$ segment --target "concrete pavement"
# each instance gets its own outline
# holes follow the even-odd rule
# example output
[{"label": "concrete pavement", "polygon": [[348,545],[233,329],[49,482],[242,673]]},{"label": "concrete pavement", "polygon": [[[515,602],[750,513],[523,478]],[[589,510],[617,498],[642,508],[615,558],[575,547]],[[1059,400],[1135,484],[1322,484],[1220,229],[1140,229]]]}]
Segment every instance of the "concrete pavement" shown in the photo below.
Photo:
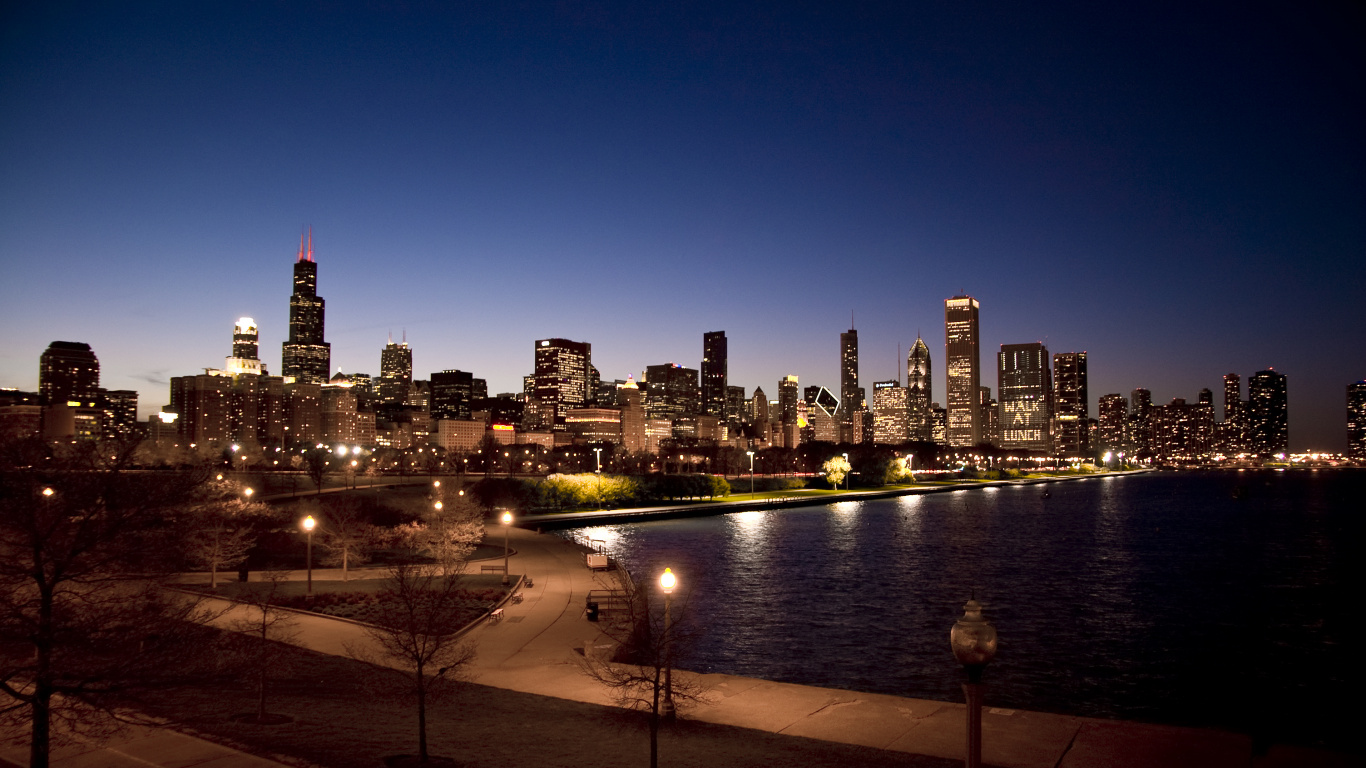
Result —
[{"label": "concrete pavement", "polygon": [[[290,765],[264,757],[254,755],[170,729],[137,726],[127,728],[109,739],[99,741],[77,740],[53,748],[50,765],[55,768],[297,768],[297,763]],[[0,733],[0,765],[19,767],[29,765],[29,748],[27,740],[15,745],[7,739],[8,733]]]}]

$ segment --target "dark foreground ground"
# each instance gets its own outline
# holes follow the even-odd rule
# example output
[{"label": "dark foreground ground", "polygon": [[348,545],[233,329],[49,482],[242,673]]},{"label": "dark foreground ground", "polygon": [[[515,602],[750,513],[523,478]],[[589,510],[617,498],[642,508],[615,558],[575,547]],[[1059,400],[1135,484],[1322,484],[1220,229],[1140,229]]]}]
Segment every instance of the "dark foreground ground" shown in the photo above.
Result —
[{"label": "dark foreground ground", "polygon": [[[268,711],[293,717],[293,723],[263,726],[235,722],[233,714],[256,712],[255,675],[238,668],[219,677],[157,695],[151,707],[157,715],[178,721],[179,727],[253,753],[271,756],[286,762],[341,768],[377,768],[386,756],[417,753],[416,706],[405,694],[401,675],[353,660],[276,644]],[[429,752],[472,766],[648,766],[648,719],[640,713],[458,682],[429,706]],[[869,766],[920,766],[934,768],[961,765],[959,761],[924,757],[684,720],[661,728],[660,759],[661,766]]]}]

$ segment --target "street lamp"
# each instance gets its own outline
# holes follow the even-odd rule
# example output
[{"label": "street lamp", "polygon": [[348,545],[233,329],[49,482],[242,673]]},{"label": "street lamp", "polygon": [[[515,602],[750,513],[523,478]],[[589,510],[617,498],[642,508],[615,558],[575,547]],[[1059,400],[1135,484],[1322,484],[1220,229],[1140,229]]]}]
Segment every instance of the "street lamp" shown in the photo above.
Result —
[{"label": "street lamp", "polygon": [[981,709],[984,687],[981,682],[982,672],[995,655],[997,647],[997,634],[995,628],[982,616],[980,603],[971,598],[964,606],[965,615],[952,627],[950,639],[953,653],[966,672],[967,680],[963,685],[967,707],[967,738],[965,764],[966,768],[981,768]]},{"label": "street lamp", "polygon": [[[846,491],[850,490],[849,489],[849,477],[852,473],[852,468],[850,464],[850,469],[846,471],[845,477],[846,485]],[[847,466],[848,464],[848,454],[846,453],[841,454],[845,460]]]},{"label": "street lamp", "polygon": [[676,585],[676,578],[670,568],[666,568],[660,578],[660,584],[665,596],[664,621],[664,660],[665,664],[664,677],[664,699],[661,706],[660,715],[668,720],[675,717],[676,711],[672,697],[671,674],[672,658],[671,660],[672,647],[670,605],[671,601],[671,595]]},{"label": "street lamp", "polygon": [[755,452],[751,450],[747,452],[750,462],[751,488],[751,498],[754,494],[754,462]]},{"label": "street lamp", "polygon": [[313,594],[312,588],[311,557],[313,532],[318,522],[309,514],[302,522],[302,526],[307,535],[307,553],[306,557],[307,577],[306,600],[312,600]]},{"label": "street lamp", "polygon": [[249,501],[255,490],[249,487],[244,489],[244,493],[248,500]]},{"label": "street lamp", "polygon": [[502,584],[505,586],[509,584],[509,578],[508,574],[509,566],[509,546],[508,537],[513,519],[513,514],[509,511],[505,511],[501,517],[501,522],[504,527],[505,533],[505,558]]},{"label": "street lamp", "polygon": [[597,467],[596,471],[597,477],[598,493],[597,493],[599,509],[602,509],[601,484],[601,447],[595,447],[594,450],[597,463]]}]

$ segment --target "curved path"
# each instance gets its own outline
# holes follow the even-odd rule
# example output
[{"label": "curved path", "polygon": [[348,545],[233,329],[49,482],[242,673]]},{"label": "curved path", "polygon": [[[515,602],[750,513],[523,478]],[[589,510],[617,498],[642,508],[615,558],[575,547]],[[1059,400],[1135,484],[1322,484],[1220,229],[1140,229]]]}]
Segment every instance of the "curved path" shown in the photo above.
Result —
[{"label": "curved path", "polygon": [[[478,624],[465,638],[476,646],[477,657],[465,671],[467,680],[482,685],[600,705],[613,704],[605,688],[580,671],[583,646],[603,641],[597,625],[587,620],[583,610],[588,590],[612,587],[613,576],[587,570],[583,548],[560,538],[515,528],[510,531],[512,546],[510,572],[530,576],[534,586],[523,588],[524,600],[505,603],[503,620]],[[965,710],[962,704],[802,686],[727,675],[696,675],[691,675],[708,689],[707,702],[681,711],[684,717],[707,722],[936,757],[963,759]],[[1016,768],[1077,768],[1081,766],[1191,766],[1212,767],[1332,764],[1337,756],[1320,753],[1276,752],[1254,760],[1248,736],[1216,731],[989,708],[983,712],[983,759],[986,764]],[[295,628],[297,644],[329,654],[346,654],[348,646],[367,641],[359,625],[313,615],[301,615]],[[496,542],[504,536],[500,526],[489,525],[486,540]],[[329,572],[314,570],[314,578],[328,579]]]}]

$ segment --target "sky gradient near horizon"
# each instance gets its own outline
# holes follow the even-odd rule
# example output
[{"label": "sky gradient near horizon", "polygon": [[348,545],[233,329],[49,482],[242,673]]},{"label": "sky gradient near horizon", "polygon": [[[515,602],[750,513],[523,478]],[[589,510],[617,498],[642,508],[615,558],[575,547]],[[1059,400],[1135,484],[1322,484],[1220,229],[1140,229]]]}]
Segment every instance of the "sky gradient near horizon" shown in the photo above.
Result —
[{"label": "sky gradient near horizon", "polygon": [[1091,416],[1100,395],[1147,386],[1158,404],[1210,388],[1222,403],[1221,376],[1273,368],[1289,376],[1291,449],[1345,449],[1345,385],[1366,378],[1366,141],[1366,30],[1361,9],[1341,4],[1161,4],[1115,8],[1079,3],[1029,9],[970,4],[678,4],[657,10],[626,3],[245,3],[9,3],[0,12],[0,322],[0,386],[37,389],[38,357],[53,339],[89,342],[101,361],[103,386],[138,390],[143,415],[167,403],[169,378],[223,365],[239,315],[259,321],[263,361],[278,374],[299,231],[312,226],[334,371],[378,373],[380,348],[406,332],[418,379],[448,367],[475,372],[496,392],[519,390],[539,337],[587,340],[604,379],[624,378],[658,362],[698,366],[704,331],[728,332],[731,383],[775,395],[780,376],[838,389],[839,334],[854,324],[861,339],[861,385],[905,375],[904,356],[919,332],[931,347],[935,399],[944,401],[943,299],[965,292],[981,301],[982,382],[996,390],[995,353],[1001,344],[1043,341],[1051,352],[1089,352]]}]

